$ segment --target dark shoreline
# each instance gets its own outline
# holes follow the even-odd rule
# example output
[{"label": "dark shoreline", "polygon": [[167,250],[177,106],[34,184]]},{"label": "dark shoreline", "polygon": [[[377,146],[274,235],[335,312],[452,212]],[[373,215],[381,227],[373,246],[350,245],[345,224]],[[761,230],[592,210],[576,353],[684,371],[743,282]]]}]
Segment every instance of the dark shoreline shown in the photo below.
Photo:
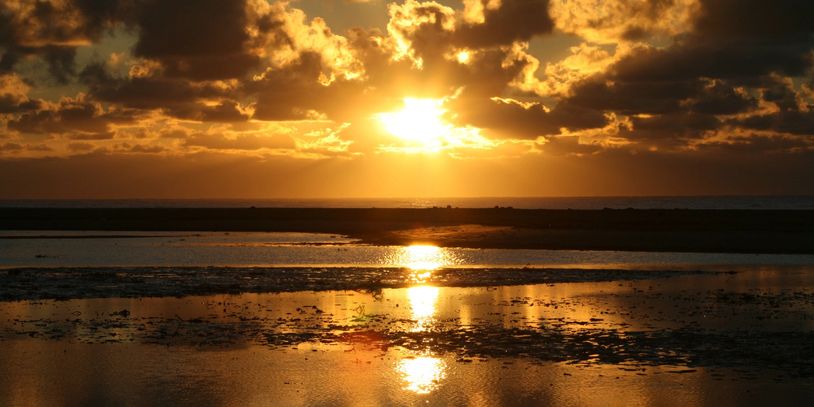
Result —
[{"label": "dark shoreline", "polygon": [[371,244],[407,244],[420,242],[449,246],[481,248],[555,249],[698,252],[767,253],[814,254],[814,210],[633,210],[537,210],[501,208],[484,209],[432,208],[428,209],[334,208],[0,208],[0,230],[143,231],[270,231],[332,233],[347,235]]}]

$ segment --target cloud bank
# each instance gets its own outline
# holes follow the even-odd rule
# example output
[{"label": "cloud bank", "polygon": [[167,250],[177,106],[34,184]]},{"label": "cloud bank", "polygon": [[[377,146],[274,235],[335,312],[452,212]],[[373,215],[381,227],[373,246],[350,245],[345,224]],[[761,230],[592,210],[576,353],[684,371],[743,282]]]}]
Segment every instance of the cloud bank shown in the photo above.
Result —
[{"label": "cloud bank", "polygon": [[[278,185],[279,175],[322,166],[345,168],[325,175],[338,184],[359,180],[357,195],[378,196],[391,193],[374,174],[393,177],[400,162],[412,171],[427,160],[436,162],[447,187],[480,176],[494,180],[508,168],[532,181],[454,189],[456,194],[566,194],[663,193],[656,180],[695,173],[691,168],[706,168],[706,177],[727,193],[814,193],[814,5],[810,1],[706,0],[488,0],[335,3],[334,7],[368,8],[379,24],[357,24],[345,13],[318,15],[315,0],[285,1],[247,0],[51,0],[34,2],[9,0],[0,4],[0,162],[16,174],[0,174],[0,191],[14,196],[47,195],[49,174],[62,162],[66,170],[110,166],[117,162],[149,162],[167,170],[140,194],[156,195],[178,181],[168,162],[185,159],[188,174],[230,162],[243,173],[265,167],[269,180],[241,175],[252,195],[322,195],[325,183],[301,174],[304,189]],[[476,142],[450,143],[433,157],[419,157],[374,120],[377,114],[398,109],[405,98],[432,98],[443,102],[445,123]],[[89,181],[89,195],[126,196],[126,189],[106,180]],[[681,180],[677,193],[711,193],[716,191],[704,180]],[[406,184],[403,195],[429,194],[418,185]],[[337,20],[348,29],[336,33],[328,22]],[[598,176],[614,185],[613,189],[597,186]],[[504,169],[485,176],[481,172],[496,165]],[[578,183],[574,191],[555,177]],[[769,181],[764,175],[770,173],[784,182]]]}]

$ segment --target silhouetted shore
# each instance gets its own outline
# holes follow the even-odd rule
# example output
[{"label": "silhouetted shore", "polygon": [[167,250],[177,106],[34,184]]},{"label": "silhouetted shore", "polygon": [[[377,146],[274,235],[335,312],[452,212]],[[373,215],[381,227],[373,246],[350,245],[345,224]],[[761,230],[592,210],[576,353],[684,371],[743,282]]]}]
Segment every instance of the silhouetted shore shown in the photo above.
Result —
[{"label": "silhouetted shore", "polygon": [[496,248],[606,250],[713,252],[764,253],[814,253],[814,211],[798,210],[530,210],[501,208],[483,209],[432,208],[428,209],[266,208],[139,208],[91,209],[69,208],[0,208],[0,230],[93,230],[116,231],[276,231],[336,233],[358,238],[367,243],[386,244],[434,243],[443,246]]}]

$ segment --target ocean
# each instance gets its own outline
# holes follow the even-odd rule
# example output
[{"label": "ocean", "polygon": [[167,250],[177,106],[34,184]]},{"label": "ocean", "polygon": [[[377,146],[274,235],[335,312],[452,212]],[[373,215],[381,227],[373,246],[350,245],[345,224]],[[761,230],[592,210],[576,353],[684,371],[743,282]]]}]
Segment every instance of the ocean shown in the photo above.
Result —
[{"label": "ocean", "polygon": [[629,196],[625,197],[528,197],[430,198],[333,198],[319,199],[315,198],[299,199],[90,199],[73,200],[69,199],[24,199],[0,200],[0,208],[18,207],[37,208],[127,208],[171,207],[218,208],[261,207],[276,208],[301,207],[338,208],[419,208],[442,207],[474,208],[509,207],[521,209],[602,209],[606,208],[619,209],[699,209],[806,210],[814,209],[814,196],[644,196],[640,197]]}]

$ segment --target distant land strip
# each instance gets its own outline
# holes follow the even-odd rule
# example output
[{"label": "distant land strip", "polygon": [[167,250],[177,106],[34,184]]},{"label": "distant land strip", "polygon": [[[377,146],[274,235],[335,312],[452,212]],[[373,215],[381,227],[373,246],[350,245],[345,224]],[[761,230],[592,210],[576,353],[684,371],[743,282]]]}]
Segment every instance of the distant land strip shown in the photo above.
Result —
[{"label": "distant land strip", "polygon": [[705,252],[814,254],[814,210],[708,210],[666,209],[542,210],[499,208],[472,209],[460,208],[395,209],[391,208],[67,208],[0,208],[0,230],[105,231],[207,231],[304,232],[340,234],[360,239],[363,244],[402,244],[425,243],[447,246],[484,248]]}]

